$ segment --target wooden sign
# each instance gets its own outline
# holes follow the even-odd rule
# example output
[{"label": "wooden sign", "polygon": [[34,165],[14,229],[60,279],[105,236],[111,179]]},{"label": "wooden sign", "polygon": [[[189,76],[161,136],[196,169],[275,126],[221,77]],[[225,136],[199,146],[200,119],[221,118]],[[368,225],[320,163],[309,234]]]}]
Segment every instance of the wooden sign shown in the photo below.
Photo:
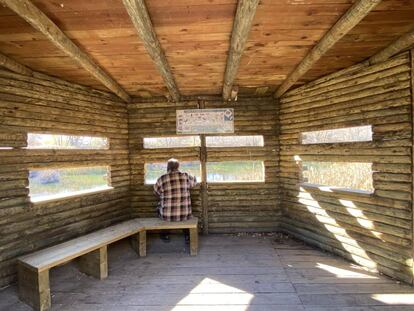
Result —
[{"label": "wooden sign", "polygon": [[178,110],[176,112],[177,116],[176,123],[176,128],[177,134],[201,134],[234,133],[234,110],[231,108],[222,108],[218,109],[200,109]]}]

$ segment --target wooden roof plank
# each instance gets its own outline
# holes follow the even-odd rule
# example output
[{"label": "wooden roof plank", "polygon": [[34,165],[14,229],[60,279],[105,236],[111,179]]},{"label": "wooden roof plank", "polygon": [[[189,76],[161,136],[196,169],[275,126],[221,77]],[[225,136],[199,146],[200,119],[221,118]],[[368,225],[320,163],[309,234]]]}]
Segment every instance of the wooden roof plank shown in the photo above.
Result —
[{"label": "wooden roof plank", "polygon": [[163,50],[162,49],[154,29],[144,0],[123,0],[124,5],[138,34],[143,42],[146,49],[152,59],[160,72],[173,100],[175,101],[179,101],[180,95],[177,85]]},{"label": "wooden roof plank", "polygon": [[289,75],[275,93],[275,97],[280,97],[304,75],[327,51],[337,42],[343,37],[365,17],[375,6],[381,2],[381,0],[359,0],[349,9],[308,53],[294,70]]},{"label": "wooden roof plank", "polygon": [[223,87],[223,97],[225,101],[231,99],[231,94],[234,82],[239,66],[241,57],[245,48],[247,39],[252,25],[253,20],[259,0],[239,0],[238,4],[231,37],[231,43],[225,71]]},{"label": "wooden roof plank", "polygon": [[125,101],[130,102],[130,97],[114,79],[94,62],[90,56],[84,52],[64,34],[62,30],[41,11],[29,0],[0,0],[0,2],[9,8],[46,36],[49,40],[66,54],[78,62],[81,66],[95,77],[99,81],[109,89]]}]

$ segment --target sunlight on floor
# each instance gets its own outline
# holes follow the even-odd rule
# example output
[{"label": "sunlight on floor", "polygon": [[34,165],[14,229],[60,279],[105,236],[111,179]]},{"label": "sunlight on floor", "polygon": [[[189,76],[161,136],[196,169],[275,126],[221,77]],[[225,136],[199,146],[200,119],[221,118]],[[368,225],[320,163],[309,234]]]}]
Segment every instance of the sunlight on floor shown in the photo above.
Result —
[{"label": "sunlight on floor", "polygon": [[188,295],[181,299],[172,310],[177,311],[183,310],[183,306],[210,306],[214,307],[221,306],[232,306],[231,310],[240,311],[248,310],[250,303],[254,297],[254,295],[235,287],[230,286],[209,278],[204,278],[199,284],[190,291]]},{"label": "sunlight on floor", "polygon": [[[341,246],[355,262],[368,268],[373,271],[378,267],[375,261],[371,260],[369,254],[359,245],[358,241],[353,238],[341,224],[341,221],[336,219],[332,216],[330,214],[316,198],[304,188],[299,188],[304,192],[298,195],[298,202],[302,204],[315,218],[320,223],[324,226],[329,233],[339,242],[341,243]],[[350,215],[354,217],[355,221],[362,227],[367,230],[381,242],[385,242],[382,238],[382,233],[372,230],[375,229],[374,222],[368,219],[362,210],[358,209],[352,201],[346,200],[339,200],[340,202],[345,208]]]},{"label": "sunlight on floor", "polygon": [[397,304],[402,305],[400,304],[410,305],[414,305],[414,294],[407,294],[404,293],[400,294],[374,294],[373,293],[372,298],[386,304]]},{"label": "sunlight on floor", "polygon": [[340,268],[333,266],[320,263],[317,263],[317,268],[319,268],[326,271],[336,275],[337,278],[352,278],[371,279],[378,279],[378,277],[366,274],[353,271]]}]

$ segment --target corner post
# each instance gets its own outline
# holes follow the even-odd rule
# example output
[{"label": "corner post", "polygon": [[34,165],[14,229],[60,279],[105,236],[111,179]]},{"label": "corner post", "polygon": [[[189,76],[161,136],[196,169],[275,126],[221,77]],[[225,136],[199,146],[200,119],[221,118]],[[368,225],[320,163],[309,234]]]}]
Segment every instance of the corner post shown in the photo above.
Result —
[{"label": "corner post", "polygon": [[[200,136],[201,143],[200,152],[201,174],[202,181],[201,184],[201,202],[202,212],[203,230],[203,234],[207,235],[209,232],[208,209],[208,195],[207,172],[207,167],[206,169],[207,157],[206,136],[202,133]],[[201,99],[198,103],[198,109],[205,109],[205,103]]]},{"label": "corner post", "polygon": [[[411,77],[411,123],[412,127],[411,148],[411,174],[412,178],[411,180],[412,186],[411,184],[412,190],[411,202],[412,212],[411,210],[412,216],[412,233],[414,236],[414,125],[413,127],[414,121],[414,49],[411,49],[409,55],[410,53],[410,61],[411,69],[410,73]],[[411,284],[414,285],[414,244],[412,240],[411,265]]]}]

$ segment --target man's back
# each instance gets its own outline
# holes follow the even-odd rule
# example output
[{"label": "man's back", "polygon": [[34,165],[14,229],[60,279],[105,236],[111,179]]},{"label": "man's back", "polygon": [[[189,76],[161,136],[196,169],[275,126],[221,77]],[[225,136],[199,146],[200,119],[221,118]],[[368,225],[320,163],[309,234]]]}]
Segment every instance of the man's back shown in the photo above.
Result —
[{"label": "man's back", "polygon": [[154,185],[154,191],[160,198],[158,209],[161,219],[168,221],[181,221],[189,219],[192,213],[191,206],[190,189],[196,185],[196,178],[184,172],[174,171],[161,176]]}]

